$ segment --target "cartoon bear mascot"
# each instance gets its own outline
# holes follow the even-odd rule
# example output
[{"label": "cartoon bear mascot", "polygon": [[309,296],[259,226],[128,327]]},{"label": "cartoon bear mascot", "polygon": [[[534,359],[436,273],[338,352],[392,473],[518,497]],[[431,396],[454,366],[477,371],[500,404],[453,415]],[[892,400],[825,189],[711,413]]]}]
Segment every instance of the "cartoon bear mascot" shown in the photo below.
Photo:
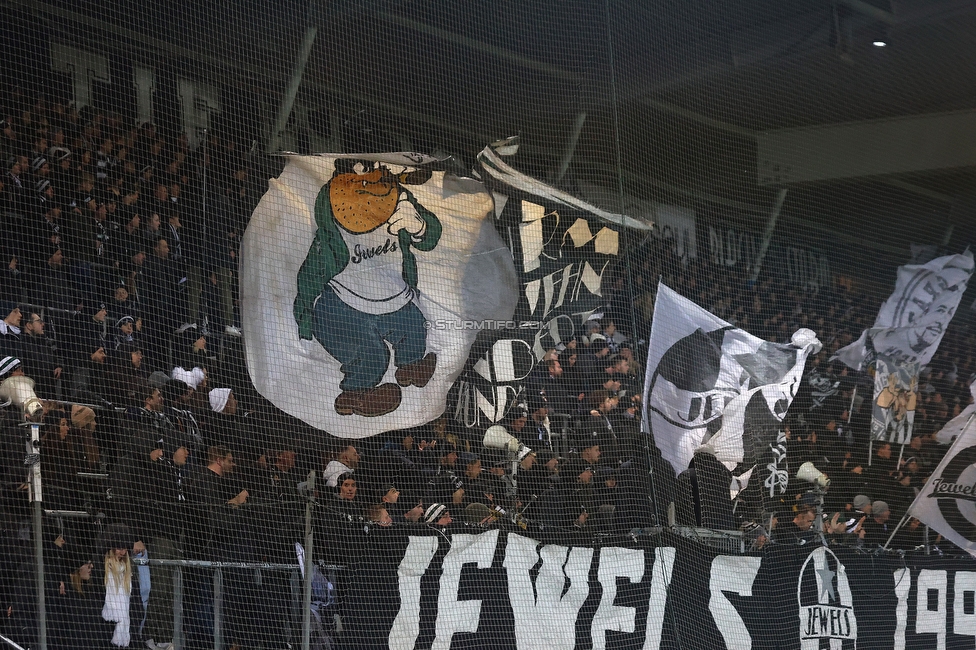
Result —
[{"label": "cartoon bear mascot", "polygon": [[[421,185],[432,177],[427,169],[396,174],[380,163],[339,159],[332,179],[321,188],[314,207],[317,232],[298,276],[298,294],[293,307],[301,339],[316,339],[341,365],[340,393],[334,403],[337,414],[376,417],[392,412],[400,406],[403,386],[426,387],[436,367],[436,354],[426,352],[427,322],[417,304],[418,267],[414,251],[426,252],[435,249],[443,229],[437,217],[418,202],[405,185]],[[381,383],[390,363],[390,351],[392,347],[396,382]]]}]

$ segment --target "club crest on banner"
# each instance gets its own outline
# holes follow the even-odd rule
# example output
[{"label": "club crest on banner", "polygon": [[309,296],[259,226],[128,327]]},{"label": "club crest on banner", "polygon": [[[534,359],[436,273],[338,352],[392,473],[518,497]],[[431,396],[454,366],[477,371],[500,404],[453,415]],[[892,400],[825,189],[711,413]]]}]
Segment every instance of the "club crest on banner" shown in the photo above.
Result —
[{"label": "club crest on banner", "polygon": [[800,650],[820,650],[822,640],[829,640],[829,646],[832,650],[851,649],[856,648],[857,632],[857,623],[853,605],[853,598],[845,567],[833,552],[823,546],[812,551],[802,565],[797,588],[800,628]]},{"label": "club crest on banner", "polygon": [[939,513],[953,532],[972,544],[976,544],[976,446],[971,446],[955,454],[940,472],[933,474],[929,484],[922,490],[927,498],[936,500]]}]

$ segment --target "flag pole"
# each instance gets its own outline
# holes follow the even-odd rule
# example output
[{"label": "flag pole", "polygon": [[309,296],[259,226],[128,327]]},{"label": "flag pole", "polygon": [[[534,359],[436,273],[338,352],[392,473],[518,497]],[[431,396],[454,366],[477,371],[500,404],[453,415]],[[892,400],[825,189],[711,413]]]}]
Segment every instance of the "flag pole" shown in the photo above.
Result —
[{"label": "flag pole", "polygon": [[[914,501],[909,506],[905,514],[882,548],[886,550],[897,532],[911,515],[914,505],[921,497],[927,485],[932,481],[931,476],[922,489],[916,496]],[[946,453],[947,456],[963,437],[969,427],[973,422],[976,417],[976,413],[973,413],[969,418],[950,448]],[[927,535],[926,531],[926,550],[928,551]],[[927,522],[925,527],[928,528]]]},{"label": "flag pole", "polygon": [[892,532],[888,539],[882,548],[882,550],[887,550],[889,545],[893,539],[896,534],[904,524],[908,520],[910,516],[910,507],[909,511],[904,514],[899,523]]},{"label": "flag pole", "polygon": [[850,404],[848,410],[847,424],[850,425],[852,417],[853,406],[856,398],[857,392],[857,385],[853,388]]}]

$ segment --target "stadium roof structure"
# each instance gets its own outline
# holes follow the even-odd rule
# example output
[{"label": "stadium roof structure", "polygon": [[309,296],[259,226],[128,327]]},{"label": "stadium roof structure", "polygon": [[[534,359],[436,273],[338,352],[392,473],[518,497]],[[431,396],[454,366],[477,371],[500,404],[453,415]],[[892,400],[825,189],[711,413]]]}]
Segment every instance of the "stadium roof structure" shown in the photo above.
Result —
[{"label": "stadium roof structure", "polygon": [[[905,236],[888,228],[893,215],[926,227],[912,227],[911,240],[936,245],[971,237],[976,149],[976,39],[976,3],[963,0],[750,0],[734,3],[700,0],[677,3],[610,0],[462,3],[441,0],[384,0],[373,2],[301,0],[224,2],[158,0],[150,4],[124,0],[2,0],[4,4],[52,42],[68,38],[151,63],[168,57],[179,69],[223,86],[222,93],[274,123],[285,97],[332,116],[322,119],[325,132],[366,127],[416,149],[460,152],[469,159],[488,141],[519,133],[523,143],[520,161],[525,170],[571,189],[576,177],[616,185],[633,196],[716,211],[741,227],[761,228],[783,188],[788,189],[780,222],[796,229],[819,228],[839,238],[853,217],[877,249],[892,255],[905,250]],[[16,17],[4,29],[18,30]]]}]

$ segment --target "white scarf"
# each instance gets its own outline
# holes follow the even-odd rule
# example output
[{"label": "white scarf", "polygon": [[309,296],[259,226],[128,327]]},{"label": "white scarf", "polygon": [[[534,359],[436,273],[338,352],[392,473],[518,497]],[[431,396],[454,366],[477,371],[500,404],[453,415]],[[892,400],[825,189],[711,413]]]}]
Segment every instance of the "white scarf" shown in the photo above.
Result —
[{"label": "white scarf", "polygon": [[22,332],[21,328],[9,324],[2,320],[0,320],[0,334],[5,335],[10,334],[19,336]]},{"label": "white scarf", "polygon": [[121,647],[128,647],[130,640],[130,617],[129,608],[131,585],[126,589],[124,582],[124,573],[120,575],[113,571],[106,571],[106,592],[102,615],[104,620],[116,623],[112,639],[112,644]]}]

